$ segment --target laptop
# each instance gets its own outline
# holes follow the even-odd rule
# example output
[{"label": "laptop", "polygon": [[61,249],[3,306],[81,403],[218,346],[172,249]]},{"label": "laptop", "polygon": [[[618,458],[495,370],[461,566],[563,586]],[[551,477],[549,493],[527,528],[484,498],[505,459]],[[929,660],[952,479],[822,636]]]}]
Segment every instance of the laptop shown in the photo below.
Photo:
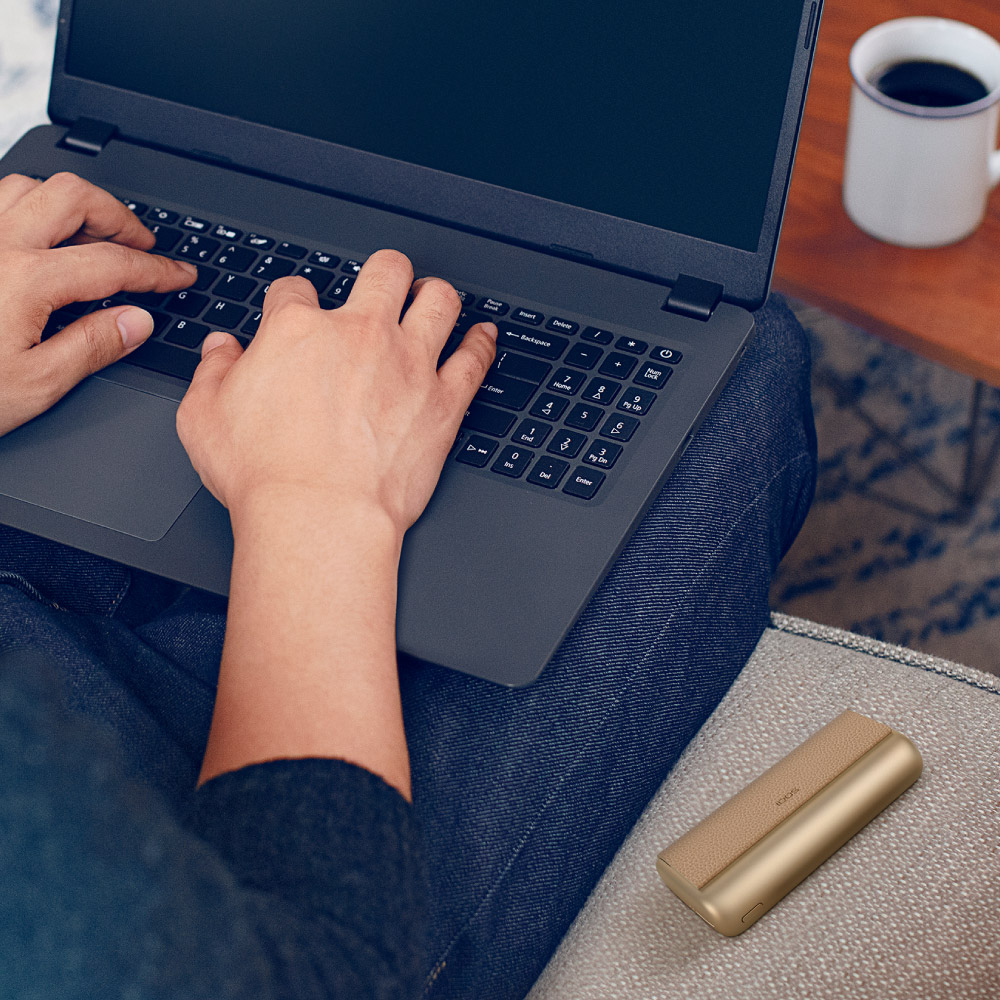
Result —
[{"label": "laptop", "polygon": [[49,336],[91,308],[138,301],[155,315],[155,335],[132,356],[85,380],[52,410],[0,440],[0,522],[218,594],[227,593],[233,543],[227,513],[201,485],[175,435],[174,417],[209,329],[227,329],[250,344],[269,280],[303,273],[328,309],[341,305],[365,256],[385,246],[407,253],[417,274],[444,276],[459,290],[465,307],[445,354],[469,325],[487,317],[499,325],[497,360],[470,406],[431,503],[405,539],[400,570],[397,641],[402,653],[507,685],[526,685],[542,671],[661,488],[744,352],[768,289],[819,18],[819,0],[636,2],[569,6],[549,0],[370,4],[249,0],[235,6],[192,0],[62,0],[47,124],[27,132],[0,162],[0,174],[75,172],[123,199],[157,235],[157,252],[197,263],[200,280],[187,292],[74,304],[51,317]]}]

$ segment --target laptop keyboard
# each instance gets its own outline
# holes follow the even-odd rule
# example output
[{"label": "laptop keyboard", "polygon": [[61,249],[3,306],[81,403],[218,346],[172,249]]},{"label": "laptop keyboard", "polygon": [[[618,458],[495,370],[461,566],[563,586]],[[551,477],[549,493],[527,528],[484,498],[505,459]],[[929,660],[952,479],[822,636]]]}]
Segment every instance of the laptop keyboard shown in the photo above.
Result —
[{"label": "laptop keyboard", "polygon": [[[438,362],[444,363],[473,324],[487,320],[498,324],[497,356],[466,414],[449,461],[524,483],[585,502],[606,491],[608,478],[634,441],[644,419],[682,360],[681,352],[518,303],[511,295],[458,289],[464,307]],[[149,340],[122,360],[126,363],[189,381],[200,359],[200,344],[211,330],[231,331],[246,348],[257,331],[269,282],[286,275],[301,275],[315,286],[321,308],[338,309],[347,300],[363,258],[297,244],[220,222],[141,203],[124,196],[122,200],[156,236],[156,253],[197,264],[200,277],[190,288],[174,293],[124,293],[98,302],[76,303],[54,312],[43,334],[43,340],[91,310],[138,303],[152,314],[155,328]]]}]

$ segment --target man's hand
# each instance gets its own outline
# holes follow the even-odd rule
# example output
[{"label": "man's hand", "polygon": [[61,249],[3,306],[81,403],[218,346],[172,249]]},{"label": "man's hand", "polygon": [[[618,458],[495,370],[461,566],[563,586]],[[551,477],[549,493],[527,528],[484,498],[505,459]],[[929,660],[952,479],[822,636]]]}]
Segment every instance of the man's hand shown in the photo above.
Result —
[{"label": "man's hand", "polygon": [[152,316],[137,306],[119,306],[87,314],[42,343],[41,335],[51,312],[71,303],[104,299],[121,291],[166,292],[189,286],[198,272],[190,265],[145,253],[154,247],[154,238],[132,212],[110,194],[70,173],[58,173],[43,183],[21,175],[9,175],[0,180],[0,368],[0,436],[43,412],[86,376],[117,360],[143,342],[153,330]]},{"label": "man's hand", "polygon": [[475,325],[439,371],[435,364],[462,307],[455,290],[441,279],[424,279],[414,285],[409,259],[397,252],[385,249],[372,255],[360,271],[347,303],[336,312],[319,309],[315,288],[302,277],[281,278],[269,287],[258,333],[244,353],[232,335],[212,332],[203,344],[203,357],[178,413],[178,433],[205,485],[235,516],[255,498],[265,496],[288,508],[300,496],[331,512],[348,508],[387,517],[400,538],[428,502],[461,420],[495,355],[495,326]]}]

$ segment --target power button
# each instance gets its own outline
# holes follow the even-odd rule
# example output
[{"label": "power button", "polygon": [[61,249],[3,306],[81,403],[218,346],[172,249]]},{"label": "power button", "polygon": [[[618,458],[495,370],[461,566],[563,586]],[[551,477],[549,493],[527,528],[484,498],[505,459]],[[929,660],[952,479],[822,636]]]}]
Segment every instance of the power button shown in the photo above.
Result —
[{"label": "power button", "polygon": [[760,902],[743,916],[741,922],[745,924],[749,924],[756,920],[763,913],[763,903]]}]

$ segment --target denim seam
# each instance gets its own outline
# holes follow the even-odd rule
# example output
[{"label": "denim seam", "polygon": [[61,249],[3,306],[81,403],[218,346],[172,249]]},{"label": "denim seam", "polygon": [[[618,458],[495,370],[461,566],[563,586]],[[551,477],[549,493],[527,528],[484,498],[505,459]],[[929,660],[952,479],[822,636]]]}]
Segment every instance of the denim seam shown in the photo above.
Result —
[{"label": "denim seam", "polygon": [[48,598],[24,577],[10,571],[0,571],[0,585],[7,584],[13,586],[36,601],[56,610],[65,610],[57,603]]},{"label": "denim seam", "polygon": [[[424,996],[428,994],[434,982],[446,964],[447,958],[456,943],[467,930],[502,883],[544,814],[562,790],[569,774],[579,767],[585,753],[582,746],[572,761],[557,781],[555,786],[528,826],[502,870],[482,898],[476,909],[457,932],[433,965],[425,980]],[[707,571],[721,549],[748,515],[770,491],[774,483],[795,465],[803,460],[812,461],[811,453],[804,451],[785,463],[767,482],[733,522],[693,579],[686,592],[690,593]],[[656,648],[670,627],[675,613],[672,613],[651,642],[643,656],[628,674],[614,698],[609,698],[602,721],[592,730],[595,736],[605,727],[612,706],[618,704],[637,676],[648,664],[651,652]],[[594,743],[592,737],[588,745]]]}]

